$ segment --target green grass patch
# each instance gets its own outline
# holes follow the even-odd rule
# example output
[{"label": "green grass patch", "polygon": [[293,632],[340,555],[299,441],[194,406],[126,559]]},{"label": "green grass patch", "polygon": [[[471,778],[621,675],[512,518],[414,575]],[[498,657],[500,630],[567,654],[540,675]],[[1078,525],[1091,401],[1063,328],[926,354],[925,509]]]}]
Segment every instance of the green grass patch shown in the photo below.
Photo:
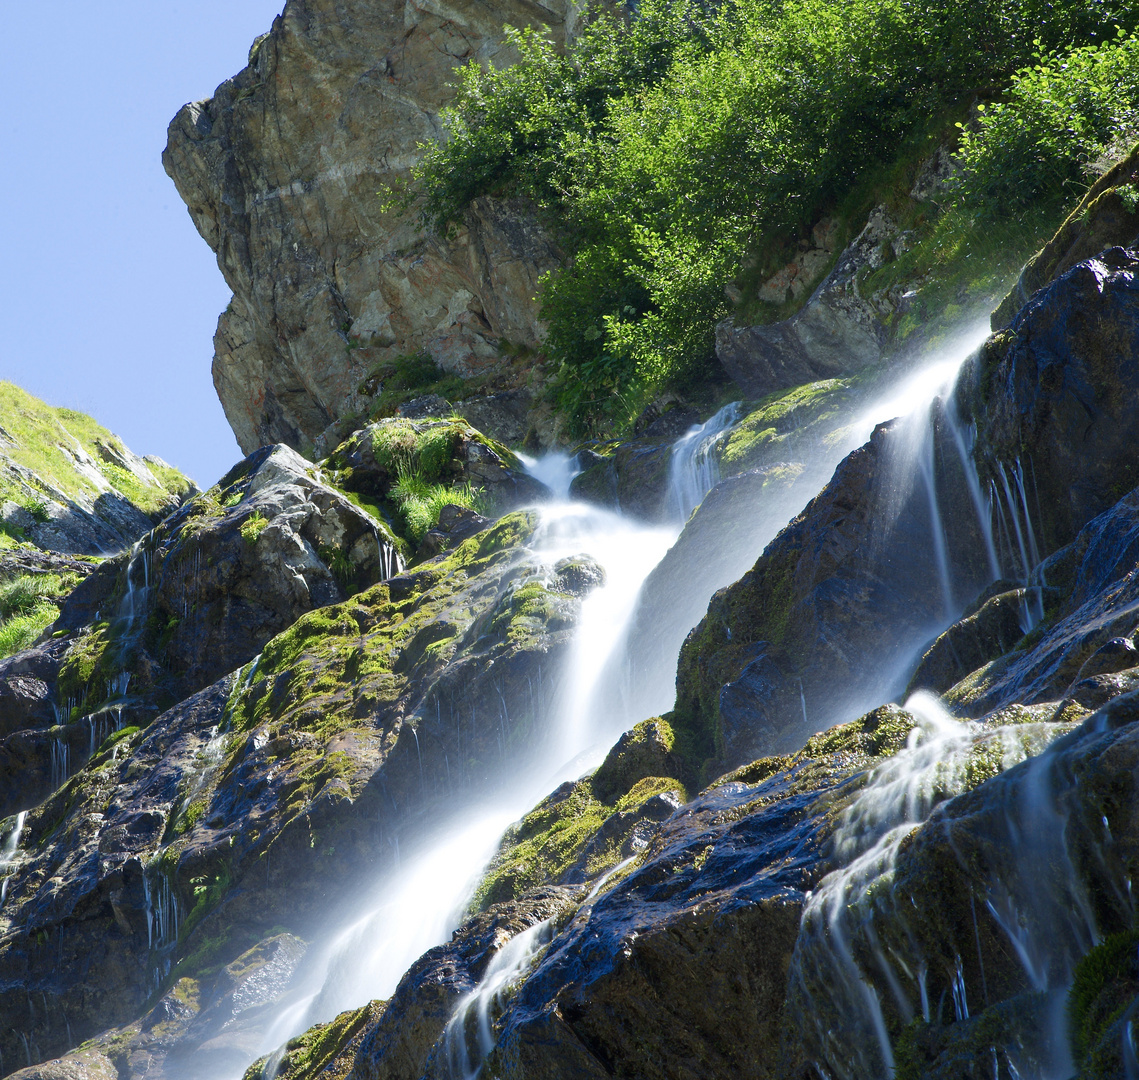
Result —
[{"label": "green grass patch", "polygon": [[417,545],[426,533],[437,524],[443,507],[451,504],[480,512],[486,512],[485,500],[479,490],[472,489],[469,483],[454,485],[430,482],[417,475],[404,471],[399,474],[399,480],[389,493],[389,497],[396,506],[406,533]]},{"label": "green grass patch", "polygon": [[240,534],[247,544],[252,545],[256,544],[261,534],[270,522],[258,509],[251,513],[240,526]]},{"label": "green grass patch", "polygon": [[44,630],[59,616],[58,604],[80,580],[78,574],[20,574],[0,582],[0,657],[11,655],[31,646]]}]

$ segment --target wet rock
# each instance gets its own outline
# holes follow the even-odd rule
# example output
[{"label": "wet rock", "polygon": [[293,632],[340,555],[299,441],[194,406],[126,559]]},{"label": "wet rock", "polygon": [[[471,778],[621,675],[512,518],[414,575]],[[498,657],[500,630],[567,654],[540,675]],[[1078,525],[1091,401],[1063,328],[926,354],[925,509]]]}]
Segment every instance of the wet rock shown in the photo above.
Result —
[{"label": "wet rock", "polygon": [[251,659],[272,636],[284,630],[306,611],[335,603],[398,570],[399,558],[389,528],[352,503],[344,494],[324,482],[313,466],[287,447],[264,447],[234,468],[217,487],[191,501],[155,529],[133,552],[101,567],[75,591],[64,606],[57,626],[70,630],[90,628],[72,642],[61,668],[58,697],[88,711],[115,696],[115,680],[126,675],[131,694],[169,702],[191,693]]},{"label": "wet rock", "polygon": [[1116,673],[1135,667],[1139,659],[1139,652],[1130,638],[1113,638],[1099,648],[1084,662],[1076,676],[1077,682],[1099,675]]},{"label": "wet rock", "polygon": [[19,653],[0,661],[0,739],[20,730],[49,727],[58,722],[54,696],[54,687],[68,643],[64,641],[53,641],[44,645]]},{"label": "wet rock", "polygon": [[491,520],[470,509],[450,504],[441,508],[438,525],[426,533],[418,549],[417,553],[420,558],[429,559],[453,547],[487,528],[492,524]]},{"label": "wet rock", "polygon": [[229,964],[200,978],[181,977],[137,1022],[102,1033],[81,1049],[42,1066],[44,1077],[71,1077],[93,1055],[97,1061],[107,1060],[115,1067],[115,1080],[170,1080],[193,1075],[239,1075],[259,1048],[260,1024],[267,1009],[283,1007],[291,978],[305,952],[304,942],[292,935],[279,934],[260,943]]},{"label": "wet rock", "polygon": [[967,367],[957,387],[960,411],[977,425],[976,458],[1001,493],[1008,485],[1014,505],[1028,499],[1028,512],[1042,555],[1068,544],[1088,521],[1108,508],[1139,482],[1139,457],[1128,435],[1139,415],[1139,254],[1116,247],[1073,267],[1033,297],[1006,331],[994,336]]},{"label": "wet rock", "polygon": [[966,675],[948,691],[947,698],[963,715],[980,716],[1013,702],[1031,703],[1056,699],[1067,693],[1098,706],[1102,692],[1114,684],[1109,679],[1096,688],[1094,677],[1120,671],[1136,663],[1126,644],[1111,646],[1085,674],[1083,668],[1099,650],[1119,638],[1131,640],[1139,626],[1133,606],[1139,595],[1139,576],[1135,569],[1139,556],[1139,494],[1132,492],[1105,513],[1091,521],[1068,547],[1044,562],[1034,576],[1028,598],[1047,581],[1064,581],[1063,596],[1032,633],[1038,639],[1031,649],[1008,652]]},{"label": "wet rock", "polygon": [[646,437],[618,443],[611,453],[578,459],[584,470],[570,483],[570,494],[572,498],[612,508],[643,520],[655,521],[663,519],[667,512],[669,466],[674,438]]},{"label": "wet rock", "polygon": [[[885,968],[870,962],[862,940],[853,943],[862,978],[881,996],[886,1028],[922,1076],[957,1077],[978,1052],[996,1053],[1003,1071],[1053,1070],[1068,1059],[1066,1026],[1054,1021],[1066,1011],[1073,1018],[1077,1066],[1109,1026],[1103,1013],[1095,1019],[1093,1001],[1113,982],[1110,961],[1102,954],[1089,962],[1080,997],[1063,1000],[1082,959],[1098,941],[1112,941],[1131,967],[1115,994],[1111,1009],[1135,1008],[1133,921],[1126,882],[1133,871],[1138,829],[1133,792],[1139,741],[1134,694],[1119,698],[1041,754],[946,802],[901,846],[891,884],[882,890],[872,915],[856,934],[875,935],[876,947],[891,958],[892,988]],[[913,1011],[924,997],[931,1005],[930,1024],[911,1024],[901,1006],[908,997]],[[805,1061],[820,1053],[818,1042],[807,1039],[801,1053]],[[915,973],[919,956],[924,986],[919,992]]]},{"label": "wet rock", "polygon": [[667,821],[643,865],[601,895],[558,934],[496,1025],[497,1044],[487,1064],[497,1076],[534,1078],[606,1076],[629,1069],[644,1077],[777,1076],[782,1004],[788,962],[797,932],[802,895],[817,871],[806,840],[814,826],[805,810],[812,797],[788,798],[737,817],[744,805],[760,806],[765,788],[735,783],[706,794]]},{"label": "wet rock", "polygon": [[[883,699],[909,665],[914,640],[925,640],[946,607],[929,526],[928,499],[906,470],[907,430],[897,422],[878,426],[869,442],[842,461],[829,485],[770,543],[753,568],[733,585],[713,596],[703,621],[689,634],[679,657],[674,728],[724,766],[794,748],[811,730],[825,727],[830,720],[857,713]],[[942,509],[956,589],[975,595],[988,574],[972,555],[982,544],[958,459],[934,409],[932,416],[938,491],[962,493],[960,506]]]},{"label": "wet rock", "polygon": [[941,694],[968,674],[1009,651],[1024,636],[1029,616],[1028,602],[1034,602],[1023,588],[1000,593],[986,600],[978,610],[956,623],[938,637],[924,654],[907,687],[906,695],[923,688]]},{"label": "wet rock", "polygon": [[505,0],[493,6],[453,3],[445,11],[317,0],[283,12],[252,49],[248,67],[220,85],[211,100],[186,105],[171,123],[163,161],[234,294],[215,335],[214,381],[243,453],[276,441],[306,451],[335,420],[365,411],[369,401],[358,390],[370,368],[382,361],[426,351],[444,370],[469,377],[502,367],[500,344],[536,349],[544,336],[534,300],[542,272],[557,267],[560,254],[524,200],[477,199],[451,237],[424,235],[416,222],[398,210],[386,211],[376,192],[404,180],[438,125],[460,66],[469,61],[505,65],[514,57],[502,27],[550,27],[556,41],[564,42],[577,21],[576,12],[560,2],[534,7]]},{"label": "wet rock", "polygon": [[494,956],[512,937],[536,924],[561,917],[582,899],[582,890],[568,887],[547,887],[494,907],[469,919],[455,931],[450,942],[428,951],[407,971],[379,1019],[367,1028],[354,1055],[354,1074],[364,1080],[417,1080],[424,1076],[449,1076],[447,1046],[437,1047],[434,1062],[427,1061],[460,1000],[477,986]]},{"label": "wet rock", "polygon": [[598,798],[605,802],[611,802],[631,789],[636,782],[647,777],[666,777],[680,774],[679,762],[671,756],[675,737],[669,724],[658,717],[642,722],[622,736],[610,751],[593,776],[593,786]]},{"label": "wet rock", "polygon": [[577,596],[584,596],[594,589],[604,584],[606,579],[606,570],[592,558],[583,555],[559,560],[554,567],[557,590]]}]

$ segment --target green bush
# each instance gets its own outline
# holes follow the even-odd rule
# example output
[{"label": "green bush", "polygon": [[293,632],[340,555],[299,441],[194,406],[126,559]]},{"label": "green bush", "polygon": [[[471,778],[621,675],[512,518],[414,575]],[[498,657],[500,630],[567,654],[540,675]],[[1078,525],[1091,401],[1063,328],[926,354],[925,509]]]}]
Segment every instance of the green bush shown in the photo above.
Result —
[{"label": "green bush", "polygon": [[963,128],[961,142],[963,173],[959,188],[960,200],[982,218],[1006,218],[1042,201],[1059,203],[1067,196],[1083,194],[1089,165],[1122,135],[1139,138],[1139,38],[1121,33],[1114,41],[1040,55],[1037,63],[1016,73],[1006,99],[982,111],[975,129]]},{"label": "green bush", "polygon": [[980,87],[1000,88],[1039,53],[1112,37],[1114,22],[1133,29],[1139,12],[1123,0],[971,0],[949,5],[931,0],[727,0],[717,5],[645,0],[632,19],[598,13],[569,52],[561,53],[538,31],[513,32],[517,62],[503,69],[464,68],[442,142],[426,149],[411,189],[426,223],[445,230],[478,194],[517,195],[532,200],[568,254],[564,267],[544,279],[539,300],[549,331],[545,352],[561,367],[554,384],[558,402],[579,432],[618,427],[660,386],[698,377],[712,361],[714,324],[729,311],[722,288],[757,250],[801,235],[883,165],[920,149],[934,126]]}]

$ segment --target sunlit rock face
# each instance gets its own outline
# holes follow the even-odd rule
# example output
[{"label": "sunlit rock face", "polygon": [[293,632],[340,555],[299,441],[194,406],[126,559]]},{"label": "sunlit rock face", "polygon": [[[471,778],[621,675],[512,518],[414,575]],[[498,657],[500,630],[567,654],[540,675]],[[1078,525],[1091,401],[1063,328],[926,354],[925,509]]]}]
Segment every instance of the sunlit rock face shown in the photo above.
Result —
[{"label": "sunlit rock face", "polygon": [[496,363],[498,340],[533,348],[542,336],[534,299],[540,274],[556,264],[557,250],[520,202],[478,198],[450,238],[424,235],[413,213],[384,209],[383,194],[408,175],[422,144],[441,135],[440,112],[452,95],[458,67],[469,61],[502,65],[515,55],[504,43],[504,26],[549,26],[556,42],[573,31],[574,14],[567,0],[498,0],[493,4],[290,0],[268,34],[254,45],[247,68],[221,85],[211,100],[187,104],[172,121],[163,162],[234,293],[215,333],[214,382],[243,451],[276,441],[307,451],[331,423],[360,409],[358,388],[367,370],[384,359],[425,351],[445,370],[471,376]]}]

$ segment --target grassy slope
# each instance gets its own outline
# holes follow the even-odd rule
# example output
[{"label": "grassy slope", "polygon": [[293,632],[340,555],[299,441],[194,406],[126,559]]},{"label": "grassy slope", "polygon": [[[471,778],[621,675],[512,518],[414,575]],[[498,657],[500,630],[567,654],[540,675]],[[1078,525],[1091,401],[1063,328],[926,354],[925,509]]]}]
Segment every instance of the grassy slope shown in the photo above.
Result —
[{"label": "grassy slope", "polygon": [[[91,501],[109,487],[120,493],[145,513],[153,515],[193,488],[191,481],[174,468],[147,463],[158,484],[149,485],[118,465],[101,460],[99,444],[122,454],[126,449],[120,439],[86,414],[50,406],[11,383],[0,380],[0,500],[12,500],[27,506],[48,493],[48,487],[77,502]],[[77,470],[73,452],[80,447],[97,463],[97,470],[106,487]],[[28,468],[41,481],[39,494],[33,483],[20,478],[7,462]]]}]

